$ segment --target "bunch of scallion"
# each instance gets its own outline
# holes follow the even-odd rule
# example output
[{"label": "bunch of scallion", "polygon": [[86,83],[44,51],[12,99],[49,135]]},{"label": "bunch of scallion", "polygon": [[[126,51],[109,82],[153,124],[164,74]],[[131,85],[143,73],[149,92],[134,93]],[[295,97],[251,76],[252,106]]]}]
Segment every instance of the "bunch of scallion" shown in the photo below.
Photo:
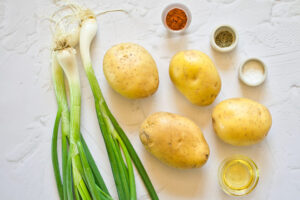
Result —
[{"label": "bunch of scallion", "polygon": [[[110,200],[114,199],[110,195],[101,175],[89,150],[80,132],[80,119],[81,97],[79,77],[76,60],[76,50],[73,48],[77,45],[79,30],[75,29],[67,33],[66,30],[58,24],[56,27],[54,41],[54,46],[52,52],[52,73],[55,91],[58,107],[53,133],[52,144],[52,159],[55,177],[60,198],[64,200],[71,200],[76,199],[89,200],[93,199],[98,200]],[[61,121],[62,145],[62,178],[61,178],[58,159],[57,146],[57,140],[60,121]],[[70,90],[70,105],[68,105],[64,77],[66,77]]]},{"label": "bunch of scallion", "polygon": [[[90,153],[80,133],[80,87],[79,78],[75,56],[75,51],[74,47],[77,43],[78,39],[76,36],[77,32],[74,31],[69,34],[63,34],[59,33],[55,38],[55,46],[52,59],[54,83],[58,105],[58,111],[53,134],[52,152],[54,169],[58,188],[61,198],[66,199],[85,199],[112,199]],[[118,194],[119,200],[133,200],[137,199],[133,162],[147,189],[151,199],[158,199],[156,192],[135,150],[124,132],[110,111],[103,96],[93,69],[90,54],[90,45],[97,32],[97,28],[96,15],[90,10],[74,4],[69,5],[80,24],[79,39],[81,57],[86,74],[88,78],[91,89],[94,96],[96,112],[100,128],[104,139],[112,170]],[[58,166],[57,151],[56,152],[58,125],[61,117],[62,124],[62,150],[63,182],[61,182]],[[70,90],[70,113],[69,110],[65,92],[63,71],[67,78]]]}]

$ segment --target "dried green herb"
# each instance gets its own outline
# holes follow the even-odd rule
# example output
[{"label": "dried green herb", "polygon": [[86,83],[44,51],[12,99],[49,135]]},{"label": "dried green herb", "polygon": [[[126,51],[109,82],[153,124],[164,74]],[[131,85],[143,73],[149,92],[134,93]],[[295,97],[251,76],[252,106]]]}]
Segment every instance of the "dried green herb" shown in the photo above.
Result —
[{"label": "dried green herb", "polygon": [[232,33],[231,33],[228,31],[222,31],[220,32],[219,32],[215,38],[215,41],[218,46],[223,48],[224,47],[229,47],[233,42],[233,37]]}]

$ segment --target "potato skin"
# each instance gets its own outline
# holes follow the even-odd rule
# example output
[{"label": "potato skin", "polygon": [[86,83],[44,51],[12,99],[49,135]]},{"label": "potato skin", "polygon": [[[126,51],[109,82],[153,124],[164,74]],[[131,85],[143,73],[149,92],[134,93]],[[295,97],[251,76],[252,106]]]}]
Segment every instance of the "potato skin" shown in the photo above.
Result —
[{"label": "potato skin", "polygon": [[233,145],[240,146],[245,146],[255,144],[259,142],[266,137],[270,128],[272,123],[272,119],[271,115],[269,111],[266,107],[261,104],[249,99],[245,98],[233,98],[220,102],[213,110],[212,117],[213,127],[217,135],[225,142]]},{"label": "potato skin", "polygon": [[104,56],[103,65],[103,70],[106,78],[110,86],[117,92],[125,97],[130,98],[141,98],[149,96],[153,94],[157,90],[159,83],[159,78],[156,64],[154,60],[148,51],[141,46],[133,43],[121,43],[114,46],[109,49]]},{"label": "potato skin", "polygon": [[147,150],[160,160],[169,165],[178,168],[199,168],[205,164],[209,156],[210,151],[207,143],[204,137],[200,128],[192,121],[186,118],[179,115],[165,112],[158,112],[149,116],[142,124],[140,128],[140,139],[143,144]]},{"label": "potato skin", "polygon": [[211,60],[207,55],[200,51],[196,50],[185,50],[177,53],[172,59],[170,63],[169,70],[169,74],[172,81],[176,87],[188,100],[194,104],[202,106],[208,105],[212,103],[215,99],[219,93],[221,88],[221,80],[217,70]]}]

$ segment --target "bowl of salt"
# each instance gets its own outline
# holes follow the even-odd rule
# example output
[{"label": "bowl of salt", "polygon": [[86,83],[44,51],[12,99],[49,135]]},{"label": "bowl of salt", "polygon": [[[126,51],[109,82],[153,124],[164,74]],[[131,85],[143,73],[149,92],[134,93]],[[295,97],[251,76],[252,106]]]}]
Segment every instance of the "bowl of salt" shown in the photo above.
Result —
[{"label": "bowl of salt", "polygon": [[264,63],[264,62],[259,59],[255,58],[251,58],[246,60],[242,63],[242,64],[239,69],[239,77],[241,81],[245,84],[249,86],[257,86],[261,84],[265,81],[267,74],[267,69]]}]

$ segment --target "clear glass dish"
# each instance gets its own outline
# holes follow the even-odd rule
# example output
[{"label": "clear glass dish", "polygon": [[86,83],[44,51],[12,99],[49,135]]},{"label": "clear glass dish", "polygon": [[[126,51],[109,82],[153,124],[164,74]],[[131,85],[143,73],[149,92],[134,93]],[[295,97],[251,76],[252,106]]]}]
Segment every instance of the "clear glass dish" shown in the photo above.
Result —
[{"label": "clear glass dish", "polygon": [[247,194],[254,190],[258,182],[259,178],[259,171],[257,166],[252,159],[246,156],[240,155],[235,155],[228,158],[223,161],[222,162],[219,167],[218,174],[219,184],[223,191],[228,194],[234,196],[242,196]]}]

